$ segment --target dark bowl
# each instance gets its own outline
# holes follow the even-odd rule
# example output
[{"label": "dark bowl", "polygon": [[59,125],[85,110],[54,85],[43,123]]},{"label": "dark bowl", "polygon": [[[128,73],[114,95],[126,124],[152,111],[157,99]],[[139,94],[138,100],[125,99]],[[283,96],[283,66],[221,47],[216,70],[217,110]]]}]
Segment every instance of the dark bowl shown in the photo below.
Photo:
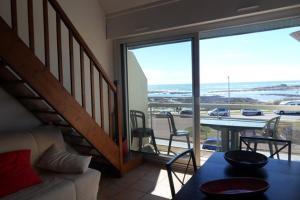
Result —
[{"label": "dark bowl", "polygon": [[217,198],[217,199],[221,198],[242,197],[249,197],[263,194],[269,187],[269,184],[265,180],[256,178],[245,177],[241,177],[239,178],[234,178],[222,179],[210,181],[205,183],[200,186],[200,190],[209,197]]},{"label": "dark bowl", "polygon": [[242,168],[252,169],[256,169],[260,168],[264,166],[268,163],[268,159],[265,155],[258,153],[249,151],[245,151],[238,150],[234,151],[229,151],[224,154],[224,156],[225,160],[233,166],[235,167]]}]

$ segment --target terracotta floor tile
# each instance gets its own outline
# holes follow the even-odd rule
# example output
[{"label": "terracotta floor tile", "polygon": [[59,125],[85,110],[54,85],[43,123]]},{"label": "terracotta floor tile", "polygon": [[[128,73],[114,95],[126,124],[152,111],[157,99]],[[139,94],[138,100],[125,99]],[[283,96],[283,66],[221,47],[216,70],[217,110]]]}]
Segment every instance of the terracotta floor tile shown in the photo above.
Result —
[{"label": "terracotta floor tile", "polygon": [[143,200],[167,200],[170,198],[164,198],[159,196],[148,194],[145,195],[145,196],[140,199]]},{"label": "terracotta floor tile", "polygon": [[128,190],[121,192],[115,196],[113,198],[117,200],[136,200],[140,199],[147,194],[136,190],[130,189],[132,190]]},{"label": "terracotta floor tile", "polygon": [[[160,200],[171,199],[171,195],[168,176],[166,170],[161,168],[156,165],[146,163],[142,165],[136,169],[128,173],[124,176],[120,178],[115,178],[103,177],[101,180],[98,198],[98,200],[133,200],[137,199],[142,200]],[[181,188],[181,184],[174,181],[175,189],[177,191]],[[182,174],[177,174],[182,178]]]},{"label": "terracotta floor tile", "polygon": [[157,184],[156,182],[144,180],[142,179],[141,179],[138,181],[134,184],[133,184],[131,188],[132,188],[139,191],[147,193],[149,193],[154,190]]}]

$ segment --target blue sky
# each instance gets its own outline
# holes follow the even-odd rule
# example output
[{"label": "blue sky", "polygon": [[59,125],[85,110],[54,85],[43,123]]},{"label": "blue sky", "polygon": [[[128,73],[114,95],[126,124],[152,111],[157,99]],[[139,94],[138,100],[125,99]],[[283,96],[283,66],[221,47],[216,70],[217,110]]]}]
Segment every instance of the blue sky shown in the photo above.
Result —
[{"label": "blue sky", "polygon": [[[210,39],[200,40],[200,83],[209,83],[226,82],[229,75],[231,82],[250,82],[300,80],[300,43],[288,34],[300,30],[300,27],[277,30],[233,36]],[[182,42],[178,43],[155,46],[137,49],[132,50],[134,53],[148,80],[148,84],[176,84],[191,83],[191,46],[190,42]]]}]

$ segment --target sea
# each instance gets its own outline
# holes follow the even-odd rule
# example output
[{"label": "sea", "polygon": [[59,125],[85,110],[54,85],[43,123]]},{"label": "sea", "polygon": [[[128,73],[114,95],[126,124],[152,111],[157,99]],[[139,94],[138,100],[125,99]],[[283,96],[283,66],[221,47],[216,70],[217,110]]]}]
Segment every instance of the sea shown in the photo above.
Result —
[{"label": "sea", "polygon": [[[235,82],[229,84],[230,94],[228,92],[228,83],[206,83],[200,84],[200,96],[213,96],[217,95],[225,97],[228,97],[228,94],[232,98],[250,98],[255,99],[262,102],[272,102],[282,100],[287,98],[300,99],[300,89],[277,90],[251,91],[234,91],[237,90],[244,90],[262,87],[266,87],[277,86],[283,84],[290,86],[300,85],[300,81],[280,81],[258,82]],[[148,97],[192,97],[192,84],[162,84],[160,85],[148,85]]]}]

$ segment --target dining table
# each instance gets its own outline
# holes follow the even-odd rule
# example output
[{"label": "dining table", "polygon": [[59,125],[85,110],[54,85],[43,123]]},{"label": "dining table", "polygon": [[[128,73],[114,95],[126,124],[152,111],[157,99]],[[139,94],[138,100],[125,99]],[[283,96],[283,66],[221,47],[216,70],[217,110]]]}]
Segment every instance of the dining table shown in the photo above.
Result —
[{"label": "dining table", "polygon": [[267,124],[268,120],[260,119],[250,119],[242,118],[220,117],[213,117],[215,118],[209,117],[211,118],[201,118],[199,123],[203,126],[209,127],[213,129],[217,130],[221,132],[221,135],[222,151],[235,150],[239,148],[238,146],[239,142],[239,134],[241,131],[250,130],[263,130]]},{"label": "dining table", "polygon": [[225,161],[223,152],[215,152],[195,173],[182,188],[178,191],[173,199],[180,200],[210,200],[200,189],[200,185],[209,181],[227,178],[244,177],[252,177],[262,179],[269,183],[269,188],[265,192],[258,196],[248,199],[261,200],[296,200],[300,199],[300,162],[294,161],[290,161],[273,159],[269,158],[267,164],[263,168],[252,170],[249,169],[235,168]]}]

